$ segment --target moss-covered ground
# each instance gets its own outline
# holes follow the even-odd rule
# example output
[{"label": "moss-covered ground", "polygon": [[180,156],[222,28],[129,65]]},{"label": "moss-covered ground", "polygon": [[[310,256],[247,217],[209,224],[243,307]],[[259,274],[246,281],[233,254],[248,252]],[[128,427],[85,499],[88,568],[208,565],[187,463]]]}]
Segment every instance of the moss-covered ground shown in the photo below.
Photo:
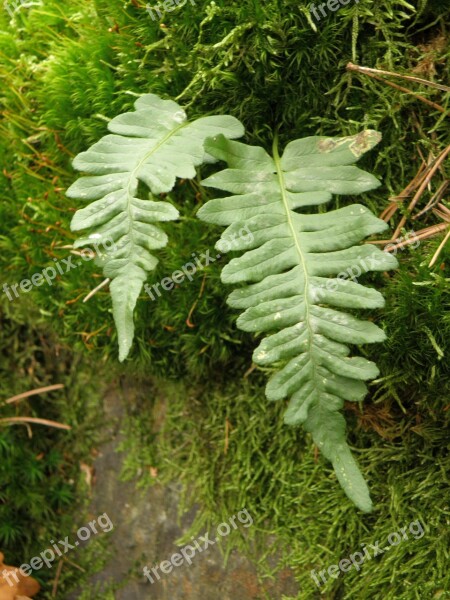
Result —
[{"label": "moss-covered ground", "polygon": [[[267,373],[252,369],[251,356],[256,340],[238,330],[219,277],[221,262],[154,302],[143,294],[136,311],[136,339],[129,362],[118,368],[116,339],[107,287],[83,304],[85,295],[103,280],[100,271],[90,263],[11,302],[0,293],[3,327],[2,398],[55,380],[55,372],[66,379],[70,395],[30,401],[24,413],[71,423],[74,432],[39,432],[31,443],[24,428],[0,431],[4,473],[0,487],[18,470],[23,476],[0,499],[0,541],[15,561],[71,518],[68,506],[84,493],[69,486],[77,461],[88,457],[92,422],[85,419],[85,409],[98,419],[94,396],[86,409],[85,378],[98,390],[100,381],[117,372],[156,387],[129,416],[126,471],[128,477],[157,468],[159,480],[180,479],[186,484],[186,507],[195,500],[202,508],[192,533],[223,520],[245,506],[255,517],[250,539],[230,538],[230,543],[255,555],[263,576],[276,576],[282,566],[292,566],[299,583],[298,599],[327,598],[433,599],[450,597],[448,476],[449,470],[449,248],[444,246],[434,267],[428,266],[444,234],[398,252],[399,271],[364,278],[386,294],[386,308],[371,315],[387,332],[387,342],[358,350],[377,362],[382,373],[362,406],[345,408],[349,438],[371,488],[376,510],[363,516],[345,498],[328,464],[316,453],[309,437],[282,424],[283,406],[268,404],[263,395]],[[384,186],[360,199],[379,215],[413,178],[424,160],[438,156],[449,143],[449,115],[417,98],[418,94],[449,111],[449,92],[387,77],[413,91],[409,94],[346,68],[347,62],[422,77],[448,86],[450,58],[450,4],[438,0],[363,0],[348,5],[318,23],[311,19],[307,3],[296,0],[199,1],[166,13],[160,22],[150,19],[143,0],[75,0],[65,3],[43,0],[42,6],[22,7],[11,20],[6,10],[0,16],[0,63],[2,118],[0,125],[0,259],[4,283],[15,284],[68,255],[74,237],[68,225],[77,206],[63,194],[75,177],[70,159],[105,133],[108,119],[131,107],[136,95],[150,91],[179,101],[193,116],[224,112],[240,118],[247,128],[246,141],[270,148],[274,128],[279,126],[281,142],[311,134],[349,135],[369,126],[383,133],[383,142],[361,164],[381,179]],[[149,283],[159,281],[187,262],[192,253],[212,249],[219,232],[197,221],[194,214],[209,194],[195,182],[180,182],[170,198],[183,214],[179,222],[165,226],[171,242],[159,255],[160,263]],[[310,575],[359,550],[363,542],[374,543],[418,518],[426,525],[425,536],[407,541],[318,589]],[[441,222],[430,210],[415,221],[402,207],[390,221],[394,229],[403,213],[406,231],[421,229]],[[423,195],[422,208],[449,174],[448,159]],[[282,561],[266,561],[268,535],[273,534]],[[162,393],[168,400],[164,420],[155,424],[155,403]],[[44,352],[43,336],[62,349],[63,356]],[[82,368],[69,363],[73,352],[82,356]],[[141,477],[140,485],[151,485],[155,477]],[[43,473],[51,483],[42,489]]]}]

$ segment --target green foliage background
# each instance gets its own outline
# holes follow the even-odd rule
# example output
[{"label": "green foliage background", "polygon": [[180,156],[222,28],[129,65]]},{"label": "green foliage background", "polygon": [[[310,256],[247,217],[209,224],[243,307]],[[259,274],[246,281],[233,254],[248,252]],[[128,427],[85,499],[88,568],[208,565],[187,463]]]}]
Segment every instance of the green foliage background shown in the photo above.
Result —
[{"label": "green foliage background", "polygon": [[[166,420],[156,442],[148,437],[155,405],[150,387],[139,414],[130,416],[127,473],[130,477],[152,461],[163,480],[180,476],[203,507],[197,529],[247,507],[255,517],[255,554],[262,560],[261,541],[268,532],[278,535],[282,564],[290,565],[299,579],[299,599],[323,597],[308,575],[311,568],[321,569],[358,549],[362,541],[375,542],[418,517],[427,524],[427,535],[419,541],[404,543],[386,556],[327,584],[325,598],[374,598],[445,598],[450,585],[448,573],[448,486],[449,319],[448,246],[433,269],[427,266],[442,237],[399,253],[399,272],[364,278],[386,294],[387,308],[372,315],[387,332],[387,343],[359,350],[378,363],[382,373],[361,411],[346,410],[350,441],[357,451],[376,504],[374,515],[361,517],[346,500],[327,464],[315,458],[309,437],[281,425],[282,406],[269,405],[262,394],[266,374],[249,370],[255,340],[235,328],[236,314],[225,305],[226,292],[219,280],[220,262],[153,302],[144,294],[136,310],[136,342],[129,362],[118,371],[117,348],[107,288],[84,304],[81,299],[103,279],[95,265],[88,264],[11,302],[1,293],[3,319],[2,397],[49,379],[50,368],[39,354],[43,372],[31,382],[12,375],[9,352],[32,356],[32,333],[22,330],[26,319],[45,328],[67,352],[80,352],[92,363],[105,364],[108,372],[140,376],[144,390],[154,376],[169,396]],[[448,117],[406,94],[366,77],[345,72],[347,62],[407,73],[421,66],[421,75],[448,85],[450,60],[449,5],[441,0],[360,0],[313,24],[307,4],[297,0],[199,1],[165,14],[162,22],[151,21],[142,1],[73,0],[67,3],[44,0],[42,6],[20,9],[11,21],[6,10],[0,16],[0,63],[2,119],[0,123],[0,258],[4,282],[15,283],[67,256],[74,237],[68,226],[76,207],[63,193],[75,178],[70,159],[105,134],[107,120],[131,107],[136,94],[151,92],[176,99],[189,110],[190,117],[225,112],[241,119],[247,130],[246,142],[270,148],[274,128],[279,125],[281,142],[313,134],[350,135],[368,126],[383,133],[383,143],[360,164],[381,179],[385,185],[361,199],[378,214],[405,187],[431,149],[436,156],[450,142]],[[181,182],[170,197],[184,218],[165,227],[172,243],[160,253],[161,263],[149,283],[155,283],[189,261],[191,254],[211,250],[220,232],[195,220],[196,211],[207,197],[197,182]],[[0,538],[18,560],[27,542],[28,521],[45,530],[48,517],[17,505],[12,511],[1,506],[14,501],[6,496],[0,500]],[[2,437],[4,453],[21,452],[19,462],[30,477],[34,469],[26,467],[53,439],[48,432],[38,432],[30,443],[23,431],[8,430]],[[50,497],[40,497],[57,523],[64,511],[67,462],[55,453],[48,455],[50,472],[60,474]],[[450,95],[430,88],[411,87],[448,110]],[[226,419],[232,424],[228,453],[223,453]],[[408,221],[408,230],[436,223],[428,216],[419,223]],[[67,409],[62,402],[51,416],[63,420]],[[40,417],[49,416],[47,405],[33,404]],[[36,476],[33,489],[39,495],[40,483]]]}]

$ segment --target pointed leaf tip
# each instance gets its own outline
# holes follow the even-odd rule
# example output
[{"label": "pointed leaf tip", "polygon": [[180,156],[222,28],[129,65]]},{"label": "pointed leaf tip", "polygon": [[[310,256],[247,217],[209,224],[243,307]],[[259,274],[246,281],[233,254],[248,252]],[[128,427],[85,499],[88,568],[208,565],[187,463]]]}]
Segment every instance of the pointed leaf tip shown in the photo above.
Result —
[{"label": "pointed leaf tip", "polygon": [[[67,191],[67,196],[89,204],[76,212],[71,224],[72,231],[90,229],[89,233],[76,243],[76,248],[100,240],[113,241],[119,251],[103,255],[104,275],[112,280],[110,288],[113,302],[113,313],[118,332],[120,362],[128,356],[134,335],[133,312],[146,275],[153,270],[158,262],[153,252],[164,247],[168,240],[166,233],[158,227],[158,223],[178,219],[178,212],[169,202],[158,200],[157,195],[171,192],[177,179],[190,179],[196,176],[196,168],[209,159],[204,149],[204,141],[208,136],[240,137],[244,132],[242,124],[234,117],[224,115],[205,117],[189,122],[185,112],[175,101],[163,99],[154,94],[144,94],[135,101],[135,110],[116,116],[108,124],[109,133],[72,161],[74,168],[87,174],[73,183]],[[139,197],[140,189],[145,190],[143,197]]]},{"label": "pointed leaf tip", "polygon": [[[381,135],[377,131],[367,130],[354,136],[339,138],[314,136],[290,142],[280,159],[276,139],[272,158],[263,149],[219,138],[207,140],[206,149],[211,155],[228,163],[228,169],[210,176],[203,184],[234,195],[209,200],[197,214],[202,220],[228,227],[217,248],[222,248],[230,235],[234,235],[233,250],[241,253],[224,267],[221,276],[222,282],[243,284],[230,297],[229,304],[244,311],[237,320],[237,327],[258,334],[266,334],[254,354],[254,363],[277,368],[266,387],[266,396],[273,401],[290,399],[284,421],[291,425],[303,424],[325,457],[332,462],[338,479],[347,496],[364,512],[372,511],[369,489],[346,442],[345,420],[341,412],[345,401],[360,402],[368,392],[365,381],[378,376],[379,371],[373,363],[362,358],[351,358],[348,344],[364,344],[385,340],[385,333],[373,323],[353,316],[354,309],[379,308],[383,303],[382,295],[354,279],[369,270],[383,271],[396,265],[396,261],[373,245],[360,243],[366,238],[386,228],[386,224],[361,205],[351,205],[333,211],[316,213],[299,209],[328,202],[334,194],[357,194],[379,187],[380,183],[374,176],[354,166],[360,157],[380,141]],[[251,231],[252,240],[235,235],[246,227]]]}]

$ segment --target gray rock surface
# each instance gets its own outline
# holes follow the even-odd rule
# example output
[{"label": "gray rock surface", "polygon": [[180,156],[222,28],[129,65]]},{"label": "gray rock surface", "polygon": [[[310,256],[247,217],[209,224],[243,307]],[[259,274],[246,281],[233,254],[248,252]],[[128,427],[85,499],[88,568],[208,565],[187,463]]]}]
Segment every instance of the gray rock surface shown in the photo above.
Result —
[{"label": "gray rock surface", "polygon": [[[105,397],[105,425],[109,430],[109,441],[99,448],[99,453],[95,463],[95,477],[90,514],[94,517],[106,512],[115,527],[108,535],[113,547],[112,558],[103,571],[92,578],[92,583],[107,583],[113,581],[123,583],[123,587],[115,593],[115,600],[251,600],[268,599],[281,600],[283,594],[293,596],[299,591],[289,569],[279,575],[278,581],[261,584],[258,580],[255,569],[249,560],[236,552],[232,553],[225,568],[221,553],[216,546],[209,546],[205,551],[194,556],[191,565],[182,564],[152,583],[145,578],[142,571],[144,566],[153,567],[181,550],[175,543],[188,529],[193,520],[195,511],[184,515],[179,526],[177,515],[179,499],[179,488],[174,484],[165,487],[158,485],[144,491],[138,490],[134,482],[121,482],[119,477],[123,455],[116,450],[121,440],[120,423],[125,413],[123,401],[118,393],[112,392]],[[75,593],[69,600],[74,600],[79,596]]]}]

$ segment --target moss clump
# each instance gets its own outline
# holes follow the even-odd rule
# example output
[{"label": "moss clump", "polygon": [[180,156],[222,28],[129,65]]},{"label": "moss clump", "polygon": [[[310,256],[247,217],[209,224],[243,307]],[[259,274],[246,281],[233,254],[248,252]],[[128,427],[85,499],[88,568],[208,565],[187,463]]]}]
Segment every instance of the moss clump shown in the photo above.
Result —
[{"label": "moss clump", "polygon": [[[154,92],[188,105],[192,116],[227,112],[241,119],[248,129],[246,141],[270,148],[274,127],[279,126],[282,141],[311,134],[347,135],[369,126],[383,133],[383,143],[362,165],[382,179],[384,186],[363,200],[379,214],[417,172],[423,156],[436,155],[449,144],[448,122],[443,114],[410,95],[344,69],[349,62],[427,77],[445,85],[449,69],[449,6],[437,0],[398,3],[393,0],[354,2],[313,27],[307,5],[290,0],[199,1],[164,15],[163,23],[150,20],[142,1],[76,0],[69,3],[45,0],[45,6],[20,10],[12,23],[1,13],[0,74],[4,83],[1,96],[4,118],[0,126],[0,213],[3,225],[0,254],[5,280],[13,284],[68,256],[74,237],[68,226],[76,208],[63,193],[75,177],[69,160],[105,133],[107,120],[130,107],[136,94]],[[136,310],[137,332],[132,358],[122,371],[187,381],[166,389],[171,398],[164,433],[158,436],[158,466],[165,477],[178,477],[192,485],[205,508],[204,520],[223,518],[246,505],[256,519],[255,536],[275,532],[283,549],[280,563],[294,565],[301,586],[300,598],[321,597],[308,571],[322,568],[358,550],[362,541],[373,543],[418,517],[427,524],[427,536],[398,546],[394,551],[326,585],[329,598],[372,597],[394,598],[439,597],[449,587],[444,568],[446,537],[445,475],[448,471],[448,278],[448,248],[433,269],[426,267],[439,242],[433,240],[400,255],[401,267],[397,273],[365,280],[377,284],[387,297],[387,308],[373,317],[387,329],[387,343],[361,350],[378,362],[383,375],[372,387],[372,396],[358,412],[347,410],[351,440],[357,447],[377,505],[374,515],[362,518],[348,504],[322,459],[316,463],[308,437],[281,425],[282,406],[269,406],[262,395],[266,373],[251,372],[246,381],[255,340],[235,328],[236,313],[227,308],[218,262],[186,284],[153,302],[143,295]],[[106,288],[85,304],[81,299],[103,279],[95,265],[87,264],[13,302],[3,299],[5,312],[15,320],[33,307],[57,333],[63,346],[79,350],[115,370],[117,352],[109,297]],[[219,232],[197,222],[195,215],[206,194],[196,182],[181,182],[171,196],[184,218],[166,228],[172,243],[160,254],[161,261],[149,285],[186,264],[192,254],[212,248]],[[134,473],[134,461],[150,460],[148,447],[154,440],[144,437],[135,444],[126,472]],[[449,95],[436,89],[410,86],[434,102],[449,108]],[[152,410],[143,403],[140,430],[144,431]],[[421,223],[408,221],[407,227],[436,223],[429,215]],[[230,424],[227,454],[224,450],[226,422]],[[442,164],[442,176],[448,178],[448,165]]]},{"label": "moss clump", "polygon": [[[2,217],[12,235],[0,240],[6,278],[13,284],[50,264],[52,260],[65,258],[74,236],[68,229],[75,206],[63,194],[75,176],[70,166],[70,159],[106,132],[106,120],[131,107],[135,95],[149,91],[172,97],[189,106],[192,117],[213,112],[230,113],[242,119],[248,129],[247,141],[270,147],[273,128],[279,125],[282,141],[314,133],[346,135],[367,126],[379,129],[385,138],[378,152],[371,153],[363,166],[381,178],[385,186],[365,199],[375,212],[382,212],[388,195],[399,193],[401,185],[414,175],[422,159],[411,150],[419,144],[422,154],[432,150],[436,153],[448,143],[448,131],[440,114],[415,98],[367,78],[344,71],[349,60],[403,72],[428,65],[437,80],[442,80],[448,67],[449,53],[445,25],[448,9],[436,2],[425,2],[396,11],[391,0],[376,4],[350,5],[312,28],[306,7],[294,2],[197,3],[166,14],[162,23],[153,21],[139,2],[76,2],[63,7],[51,0],[42,8],[23,10],[2,37],[0,43],[5,55],[0,68],[8,87],[3,90],[5,113],[0,150],[4,166]],[[200,273],[192,283],[152,302],[144,293],[137,306],[137,333],[131,368],[171,376],[206,374],[223,367],[237,368],[250,360],[251,339],[234,328],[235,315],[225,307],[223,287],[218,278],[220,263],[207,268],[205,284]],[[97,356],[116,361],[117,347],[107,288],[85,305],[81,299],[103,279],[98,269],[88,264],[55,282],[49,295],[47,286],[33,289],[33,301],[49,314],[59,314],[58,331],[75,349],[97,350]],[[160,253],[161,264],[148,282],[155,283],[183,265],[193,254],[212,248],[218,233],[196,222],[195,214],[206,193],[195,183],[180,183],[171,198],[184,214],[179,223],[167,225],[171,246]],[[430,88],[420,92],[445,105],[442,92]],[[406,358],[403,368],[406,377],[416,369]],[[436,324],[444,316],[442,311],[432,319]],[[187,323],[192,307],[194,328]],[[430,255],[426,250],[415,261]]]},{"label": "moss clump", "polygon": [[[332,469],[316,453],[309,437],[299,430],[288,429],[282,425],[282,405],[267,403],[261,385],[261,377],[255,373],[233,384],[225,375],[214,385],[197,386],[156,381],[149,387],[147,380],[135,382],[140,399],[130,412],[125,431],[128,441],[124,446],[126,478],[138,475],[144,485],[176,479],[185,485],[184,507],[202,506],[192,527],[180,544],[213,528],[245,507],[253,517],[253,526],[223,540],[225,557],[233,547],[251,555],[259,565],[262,580],[275,576],[285,566],[292,567],[299,585],[297,600],[316,598],[385,598],[389,600],[443,597],[450,584],[446,558],[449,541],[448,523],[447,474],[450,464],[448,445],[448,412],[421,405],[417,412],[404,414],[396,403],[383,402],[368,423],[368,414],[359,414],[347,407],[346,416],[350,424],[350,438],[372,490],[376,508],[370,516],[358,513],[339,487]],[[363,544],[380,544],[380,548],[388,547],[388,536],[406,526],[409,537],[384,554],[366,561],[358,572],[354,567],[334,580],[326,575],[327,582],[319,589],[311,576],[311,570],[320,571],[361,550]],[[418,519],[424,526],[426,534],[410,534],[409,525]]]},{"label": "moss clump", "polygon": [[[2,401],[30,390],[62,382],[64,389],[34,396],[0,407],[1,419],[16,417],[39,418],[66,424],[73,428],[70,432],[40,425],[19,425],[0,424],[0,544],[9,564],[23,564],[47,548],[51,539],[58,540],[70,536],[84,523],[80,516],[86,508],[87,486],[79,464],[92,462],[91,449],[99,439],[98,430],[101,419],[98,382],[92,382],[92,373],[83,359],[74,358],[70,350],[49,334],[39,315],[32,309],[21,315],[16,311],[13,319],[2,310],[0,372]],[[101,566],[105,553],[103,540],[98,539],[73,560],[81,565],[88,565],[89,573]],[[67,569],[61,576],[58,589],[61,594],[68,590],[80,577],[79,570]],[[49,589],[55,576],[57,565],[55,561],[53,571],[46,568],[35,572],[35,577]],[[34,325],[24,322],[32,317]],[[42,597],[51,598],[49,592]],[[74,508],[78,514],[74,520]]]}]

